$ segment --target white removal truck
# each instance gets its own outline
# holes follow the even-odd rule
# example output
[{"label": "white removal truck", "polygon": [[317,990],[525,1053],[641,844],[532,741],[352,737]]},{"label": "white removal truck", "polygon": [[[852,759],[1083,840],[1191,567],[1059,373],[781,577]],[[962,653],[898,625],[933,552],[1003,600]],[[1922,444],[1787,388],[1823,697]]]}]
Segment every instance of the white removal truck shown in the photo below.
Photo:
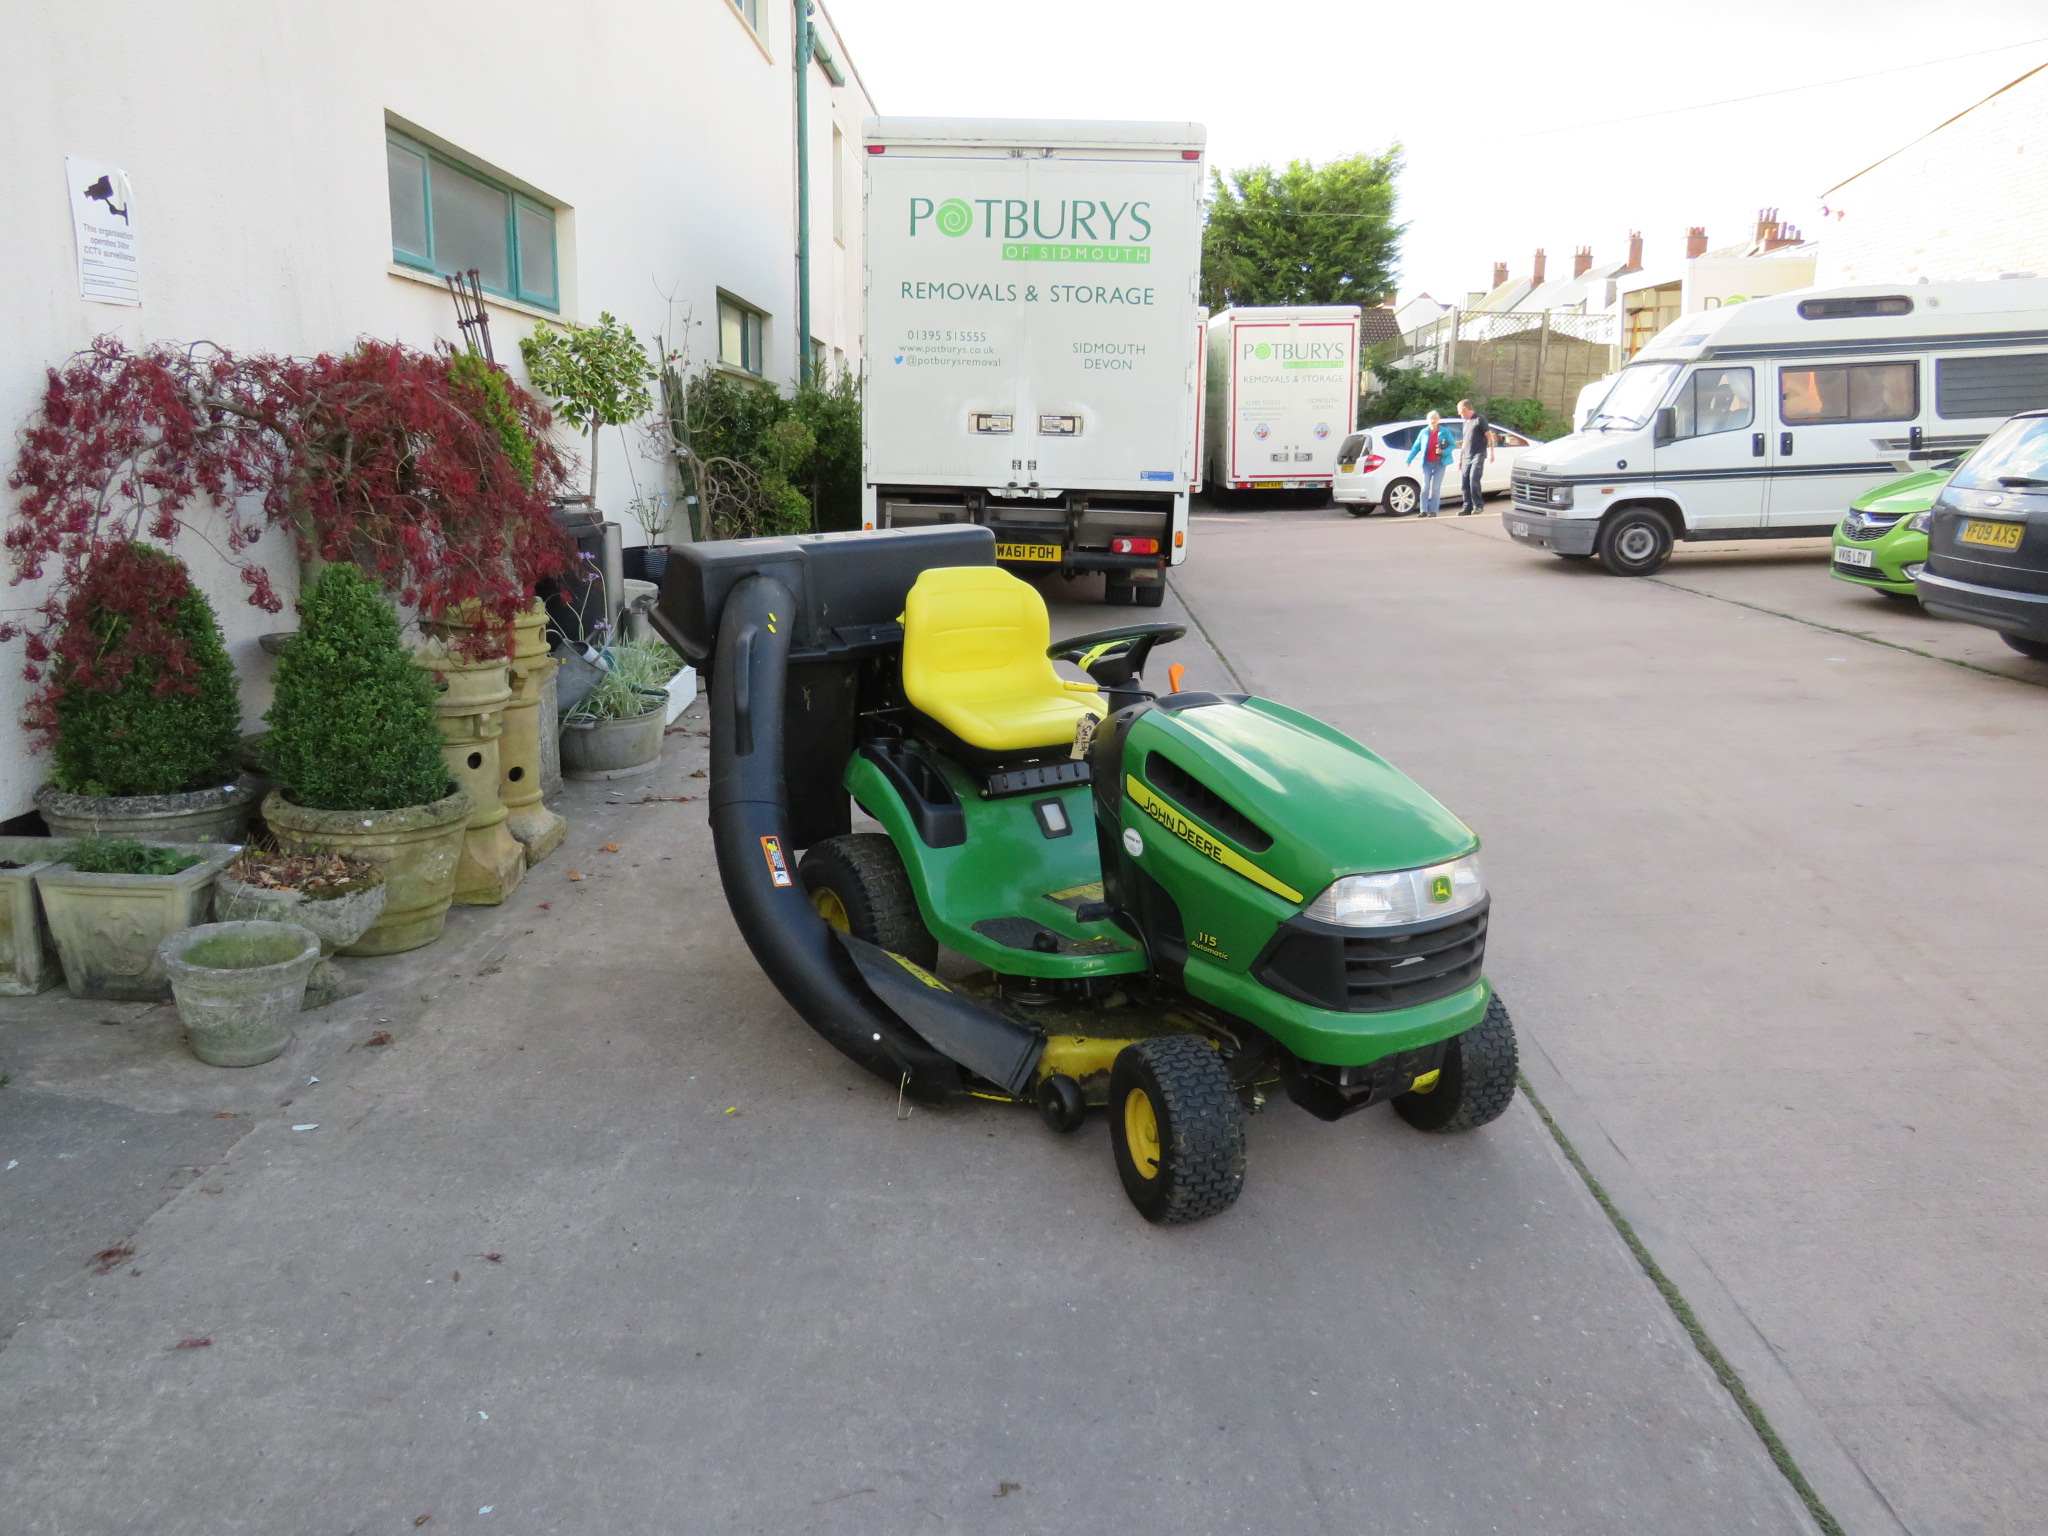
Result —
[{"label": "white removal truck", "polygon": [[1360,306],[1303,306],[1229,309],[1209,320],[1205,480],[1213,492],[1295,489],[1329,491],[1335,474],[1337,449],[1355,425],[1360,372],[1358,342]]},{"label": "white removal truck", "polygon": [[1191,123],[874,118],[864,123],[865,271],[864,526],[885,528],[971,520],[993,528],[999,561],[1017,568],[1104,573],[1107,602],[1154,607],[1164,598],[1163,568],[1183,559],[1195,456],[1200,330],[1197,322],[1204,129]]}]

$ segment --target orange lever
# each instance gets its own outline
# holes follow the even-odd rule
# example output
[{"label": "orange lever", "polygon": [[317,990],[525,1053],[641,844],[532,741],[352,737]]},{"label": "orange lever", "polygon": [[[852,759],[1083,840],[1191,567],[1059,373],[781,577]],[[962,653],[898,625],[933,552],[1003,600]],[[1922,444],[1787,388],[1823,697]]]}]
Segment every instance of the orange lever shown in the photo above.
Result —
[{"label": "orange lever", "polygon": [[1181,690],[1181,684],[1185,671],[1184,665],[1176,663],[1168,667],[1169,691],[1176,694]]}]

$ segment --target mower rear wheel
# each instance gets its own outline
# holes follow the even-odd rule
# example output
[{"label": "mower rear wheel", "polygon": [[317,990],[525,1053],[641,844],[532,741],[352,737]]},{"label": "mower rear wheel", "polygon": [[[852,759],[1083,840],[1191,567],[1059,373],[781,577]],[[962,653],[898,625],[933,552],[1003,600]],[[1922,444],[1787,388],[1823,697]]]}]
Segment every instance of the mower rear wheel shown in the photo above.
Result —
[{"label": "mower rear wheel", "polygon": [[1245,1155],[1242,1107],[1225,1063],[1208,1042],[1186,1034],[1143,1039],[1122,1049],[1111,1068],[1108,1114],[1115,1160],[1127,1196],[1148,1221],[1161,1224],[1186,1224],[1220,1213],[1235,1202],[1242,1190]]},{"label": "mower rear wheel", "polygon": [[1448,1134],[1477,1129],[1502,1115],[1513,1098],[1517,1081],[1518,1054],[1512,1022],[1503,1002],[1495,995],[1480,1022],[1448,1043],[1436,1083],[1426,1091],[1404,1093],[1391,1100],[1396,1113],[1410,1125],[1425,1132]]},{"label": "mower rear wheel", "polygon": [[930,968],[937,960],[937,943],[924,922],[902,861],[889,837],[880,834],[858,833],[833,837],[808,849],[800,862],[797,876],[813,905],[832,928],[865,940]]}]

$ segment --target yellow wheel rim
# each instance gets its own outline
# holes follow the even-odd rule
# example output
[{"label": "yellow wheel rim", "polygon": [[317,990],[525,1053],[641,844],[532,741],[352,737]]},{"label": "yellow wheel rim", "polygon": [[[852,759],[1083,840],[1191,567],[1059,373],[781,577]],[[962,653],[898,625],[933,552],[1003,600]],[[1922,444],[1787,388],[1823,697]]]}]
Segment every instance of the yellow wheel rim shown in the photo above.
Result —
[{"label": "yellow wheel rim", "polygon": [[844,933],[850,932],[850,922],[845,905],[838,893],[828,888],[821,887],[811,892],[812,905],[832,929]]},{"label": "yellow wheel rim", "polygon": [[1157,1115],[1148,1094],[1142,1089],[1133,1088],[1127,1095],[1124,1107],[1125,1140],[1133,1165],[1143,1178],[1152,1179],[1157,1177],[1161,1151]]}]

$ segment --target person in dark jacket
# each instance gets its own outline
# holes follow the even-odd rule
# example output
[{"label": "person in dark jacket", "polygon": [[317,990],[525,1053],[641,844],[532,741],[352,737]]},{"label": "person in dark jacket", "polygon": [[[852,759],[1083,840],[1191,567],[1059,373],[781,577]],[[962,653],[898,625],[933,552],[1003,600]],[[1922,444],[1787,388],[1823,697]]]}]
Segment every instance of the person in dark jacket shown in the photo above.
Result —
[{"label": "person in dark jacket", "polygon": [[1464,434],[1460,457],[1462,497],[1461,516],[1474,514],[1484,510],[1483,474],[1486,465],[1492,461],[1495,452],[1490,422],[1468,399],[1458,401],[1457,410],[1464,423]]}]

